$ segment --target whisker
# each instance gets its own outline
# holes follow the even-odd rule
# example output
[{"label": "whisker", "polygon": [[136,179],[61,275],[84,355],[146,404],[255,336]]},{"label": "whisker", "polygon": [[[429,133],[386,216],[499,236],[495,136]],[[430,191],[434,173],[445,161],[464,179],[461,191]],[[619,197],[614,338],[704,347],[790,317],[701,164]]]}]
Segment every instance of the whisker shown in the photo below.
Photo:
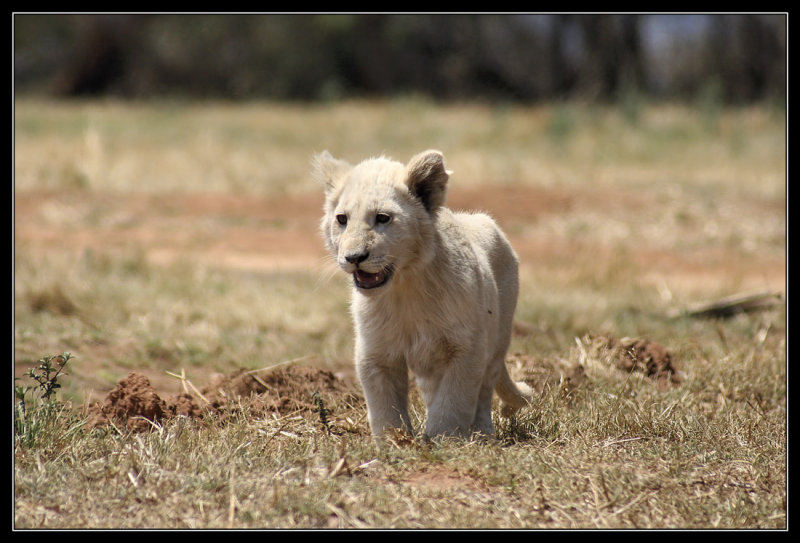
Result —
[{"label": "whisker", "polygon": [[321,258],[319,264],[320,272],[317,276],[317,279],[314,288],[315,291],[324,285],[328,284],[338,273],[340,269],[331,255],[326,255]]}]

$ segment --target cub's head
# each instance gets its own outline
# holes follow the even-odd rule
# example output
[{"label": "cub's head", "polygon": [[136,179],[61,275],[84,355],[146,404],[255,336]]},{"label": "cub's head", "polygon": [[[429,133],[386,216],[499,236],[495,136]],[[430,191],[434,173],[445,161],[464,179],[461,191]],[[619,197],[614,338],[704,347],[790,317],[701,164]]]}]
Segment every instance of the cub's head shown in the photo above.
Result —
[{"label": "cub's head", "polygon": [[429,150],[414,156],[406,166],[383,157],[368,159],[355,166],[332,157],[326,150],[313,158],[313,176],[324,185],[326,197],[321,230],[327,246],[341,269],[352,275],[355,287],[364,294],[372,294],[383,291],[405,271],[431,260],[435,248],[434,223],[439,208],[444,204],[447,182],[450,172],[445,169],[443,155],[437,151]]}]

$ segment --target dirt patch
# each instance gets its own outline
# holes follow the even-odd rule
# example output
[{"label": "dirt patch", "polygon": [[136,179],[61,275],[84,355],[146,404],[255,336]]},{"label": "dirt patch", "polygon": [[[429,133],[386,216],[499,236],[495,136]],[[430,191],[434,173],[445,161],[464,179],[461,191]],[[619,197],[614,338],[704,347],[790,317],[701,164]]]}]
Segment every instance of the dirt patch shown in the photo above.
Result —
[{"label": "dirt patch", "polygon": [[422,468],[409,474],[402,479],[403,483],[417,489],[436,490],[465,490],[474,492],[487,490],[484,485],[469,475],[463,474],[456,470],[443,466],[423,466]]},{"label": "dirt patch", "polygon": [[[684,377],[683,372],[679,369],[671,352],[661,344],[645,338],[617,338],[607,335],[588,335],[578,340],[578,350],[565,357],[557,357],[542,359],[521,353],[509,354],[507,361],[510,372],[515,379],[524,381],[540,394],[550,390],[557,390],[568,402],[573,391],[591,383],[592,376],[597,376],[599,371],[606,375],[611,371],[622,377],[633,372],[644,374],[661,387],[681,384]],[[520,325],[515,326],[515,334],[526,334],[528,329]]]},{"label": "dirt patch", "polygon": [[[148,263],[162,265],[184,259],[208,265],[247,270],[311,269],[325,262],[327,255],[317,229],[322,210],[322,193],[264,195],[212,193],[126,193],[123,197],[111,191],[79,191],[38,189],[14,193],[15,244],[31,251],[137,250]],[[524,266],[538,267],[542,263],[558,263],[569,268],[575,266],[576,255],[586,254],[603,262],[618,259],[616,245],[592,235],[574,233],[599,229],[587,222],[590,218],[605,217],[605,224],[629,226],[633,233],[644,226],[635,221],[661,210],[657,198],[609,187],[595,188],[540,187],[519,185],[456,187],[448,195],[448,206],[455,210],[480,210],[492,214],[506,231]],[[771,251],[760,251],[758,259],[711,243],[688,253],[683,245],[640,244],[625,257],[642,270],[641,281],[660,284],[668,278],[672,289],[702,285],[719,286],[721,277],[734,277],[741,288],[780,290],[785,283],[785,256]],[[556,217],[556,226],[547,222]]]},{"label": "dirt patch", "polygon": [[302,366],[288,366],[283,368],[252,371],[241,369],[231,375],[214,375],[207,386],[162,399],[146,377],[140,374],[132,373],[119,381],[116,388],[108,393],[104,401],[90,407],[90,427],[113,425],[132,431],[148,430],[154,424],[176,416],[195,418],[211,418],[222,422],[233,414],[246,409],[248,416],[261,417],[272,414],[285,415],[291,413],[313,413],[325,421],[337,406],[359,404],[363,402],[353,388],[328,371]]},{"label": "dirt patch", "polygon": [[330,371],[301,366],[288,366],[284,368],[269,370],[249,371],[242,369],[231,375],[214,375],[206,388],[202,391],[208,406],[217,413],[222,412],[238,402],[241,398],[252,398],[250,409],[255,412],[275,412],[282,415],[292,412],[308,412],[318,410],[320,406],[316,394],[347,395],[351,390]]},{"label": "dirt patch", "polygon": [[683,375],[677,366],[672,355],[664,346],[645,338],[623,338],[619,339],[606,335],[588,335],[580,340],[580,344],[585,350],[584,355],[616,368],[626,373],[635,372],[643,373],[661,385],[679,384],[682,380]]},{"label": "dirt patch", "polygon": [[489,187],[461,187],[448,193],[446,206],[455,211],[479,211],[486,212],[505,224],[510,226],[522,223],[526,224],[533,223],[548,215],[566,212],[575,206],[578,195],[562,189],[500,185]]}]

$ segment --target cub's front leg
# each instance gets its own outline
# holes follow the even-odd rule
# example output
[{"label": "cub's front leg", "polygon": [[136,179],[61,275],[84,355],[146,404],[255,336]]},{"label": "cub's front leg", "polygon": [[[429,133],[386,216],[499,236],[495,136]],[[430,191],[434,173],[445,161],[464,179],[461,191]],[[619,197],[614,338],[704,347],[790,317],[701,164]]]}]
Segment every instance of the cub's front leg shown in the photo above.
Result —
[{"label": "cub's front leg", "polygon": [[[449,361],[437,371],[418,376],[417,381],[426,404],[427,417],[425,432],[428,437],[443,436],[452,436],[468,438],[476,431],[488,435],[492,435],[491,416],[488,412],[488,425],[485,420],[487,414],[477,412],[486,406],[484,401],[480,401],[481,385],[484,364],[480,363],[480,358],[473,355],[465,354]],[[487,408],[491,409],[490,402]]]},{"label": "cub's front leg", "polygon": [[383,437],[386,432],[392,429],[401,429],[413,434],[413,430],[408,411],[408,371],[404,361],[390,361],[366,357],[357,356],[356,363],[357,373],[363,389],[367,405],[369,423],[373,435],[378,438]]}]

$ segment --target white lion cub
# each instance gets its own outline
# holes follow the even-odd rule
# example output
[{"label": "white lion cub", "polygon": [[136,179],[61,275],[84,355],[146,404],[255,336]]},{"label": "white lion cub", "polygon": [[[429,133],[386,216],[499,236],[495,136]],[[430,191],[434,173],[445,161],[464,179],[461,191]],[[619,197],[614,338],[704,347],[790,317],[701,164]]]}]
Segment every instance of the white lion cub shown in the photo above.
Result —
[{"label": "white lion cub", "polygon": [[353,166],[322,151],[313,161],[314,177],[325,184],[326,197],[321,228],[326,244],[341,269],[352,276],[352,311],[355,327],[355,365],[365,394],[371,430],[377,438],[393,427],[413,432],[408,410],[408,369],[413,372],[427,408],[425,434],[469,437],[474,433],[493,436],[491,409],[493,389],[505,403],[504,414],[510,414],[530,402],[533,391],[524,383],[513,383],[504,365],[518,293],[518,261],[513,249],[494,221],[485,214],[455,213],[443,207],[449,175],[441,152],[430,150],[416,155],[405,165],[383,157],[369,159]]}]

